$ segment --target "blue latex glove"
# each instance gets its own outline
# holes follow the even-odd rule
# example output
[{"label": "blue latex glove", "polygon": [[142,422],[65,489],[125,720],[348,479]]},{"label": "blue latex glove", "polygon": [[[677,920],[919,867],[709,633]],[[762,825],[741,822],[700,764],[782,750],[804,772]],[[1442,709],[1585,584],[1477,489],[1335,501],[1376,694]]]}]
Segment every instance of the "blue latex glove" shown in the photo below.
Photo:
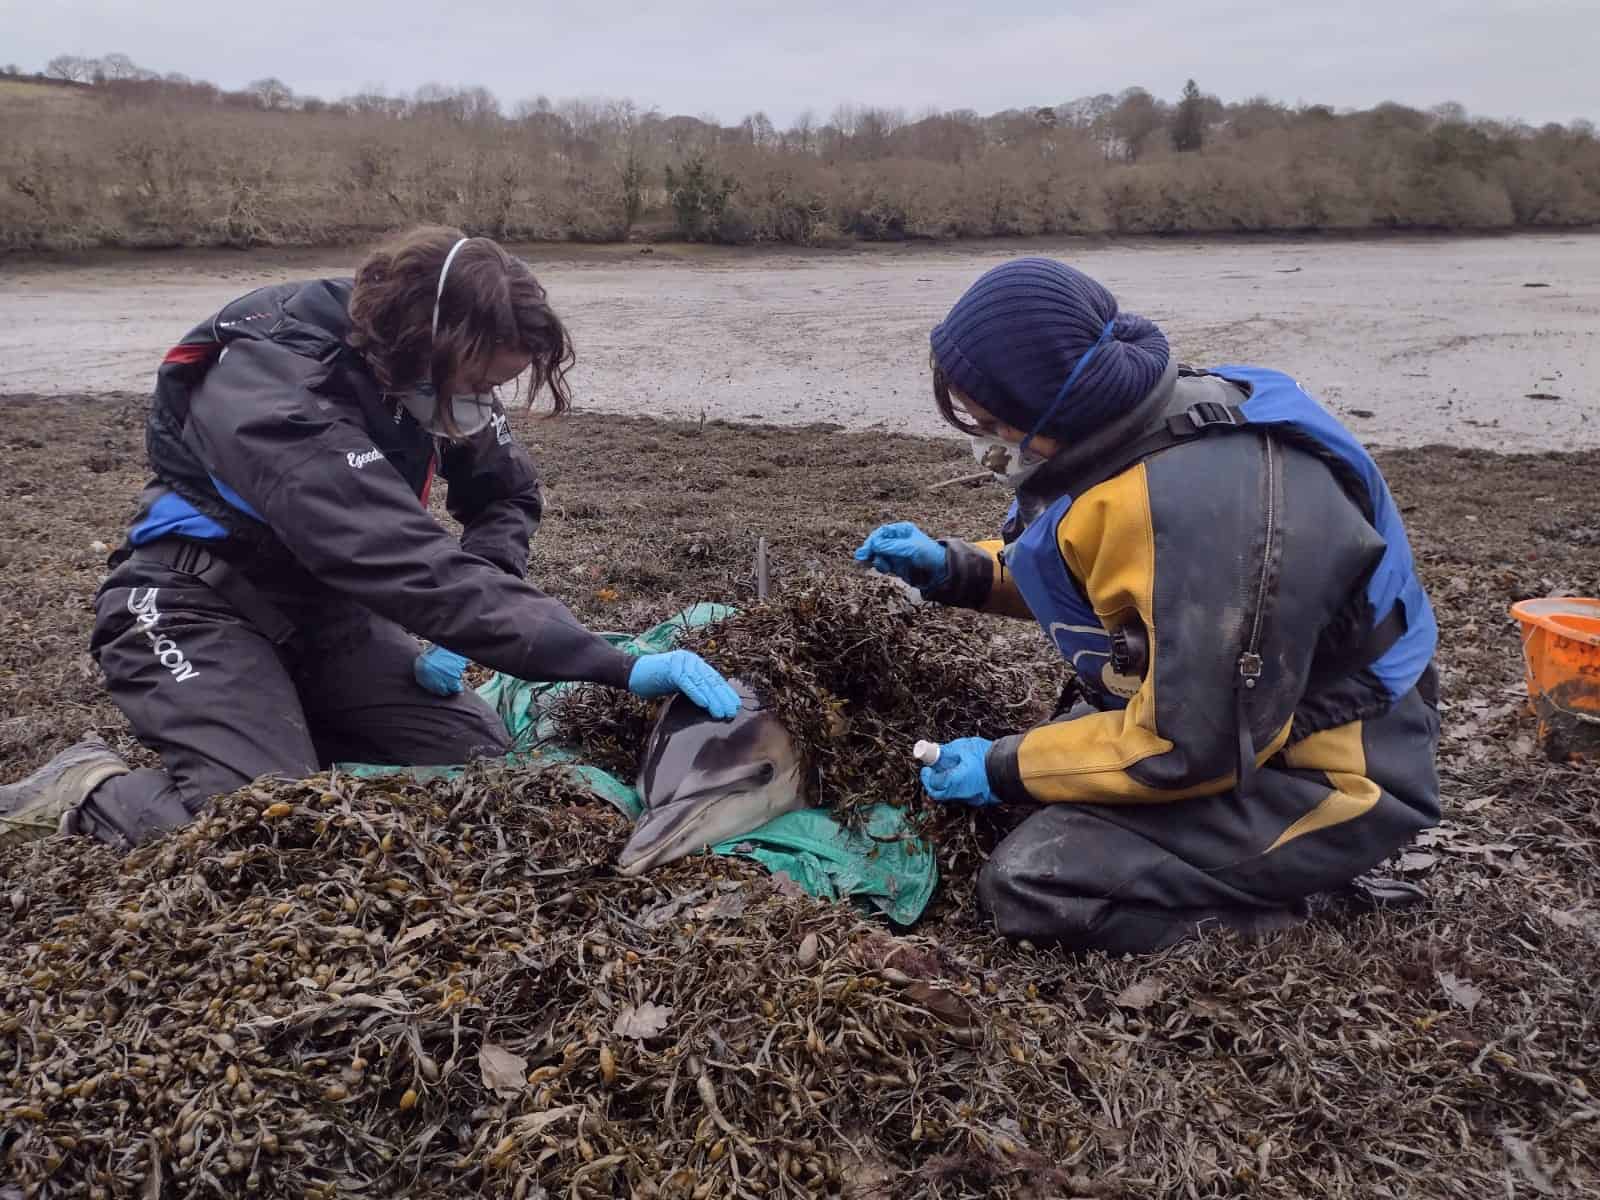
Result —
[{"label": "blue latex glove", "polygon": [[740,697],[717,671],[697,655],[689,651],[678,650],[641,656],[631,671],[628,687],[633,694],[650,699],[679,692],[718,720],[727,720],[736,715],[740,707]]},{"label": "blue latex glove", "polygon": [[977,807],[999,804],[999,798],[991,789],[986,768],[986,757],[993,743],[989,739],[971,737],[958,739],[941,745],[939,762],[920,771],[922,785],[930,797],[941,802],[957,802]]},{"label": "blue latex glove", "polygon": [[414,662],[413,673],[418,684],[426,690],[438,696],[448,696],[460,693],[463,689],[463,676],[469,660],[462,656],[440,646],[435,645],[418,655]]},{"label": "blue latex glove", "polygon": [[885,573],[891,574],[918,588],[931,588],[941,586],[949,577],[948,550],[909,521],[880,525],[854,553],[855,559]]}]

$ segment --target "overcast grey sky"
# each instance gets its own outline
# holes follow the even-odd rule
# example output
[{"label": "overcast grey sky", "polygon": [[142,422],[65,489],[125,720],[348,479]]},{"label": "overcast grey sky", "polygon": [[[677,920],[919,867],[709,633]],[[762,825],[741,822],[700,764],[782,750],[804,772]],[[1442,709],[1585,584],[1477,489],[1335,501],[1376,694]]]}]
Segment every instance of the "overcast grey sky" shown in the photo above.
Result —
[{"label": "overcast grey sky", "polygon": [[1284,101],[1364,107],[1388,98],[1422,107],[1456,99],[1475,114],[1540,122],[1600,117],[1600,0],[1344,0],[1298,9],[1291,0],[897,0],[791,0],[787,3],[690,0],[277,0],[263,5],[223,5],[195,0],[0,0],[0,61],[38,70],[58,52],[94,56],[121,51],[152,70],[177,71],[231,88],[273,74],[297,90],[331,99],[375,85],[403,93],[425,82],[488,86],[508,105],[538,95],[628,97],[666,113],[714,114],[727,123],[760,109],[782,126],[808,107],[823,117],[839,103],[979,110],[1051,103],[1137,84],[1173,99],[1188,76],[1227,101],[1262,93]]}]

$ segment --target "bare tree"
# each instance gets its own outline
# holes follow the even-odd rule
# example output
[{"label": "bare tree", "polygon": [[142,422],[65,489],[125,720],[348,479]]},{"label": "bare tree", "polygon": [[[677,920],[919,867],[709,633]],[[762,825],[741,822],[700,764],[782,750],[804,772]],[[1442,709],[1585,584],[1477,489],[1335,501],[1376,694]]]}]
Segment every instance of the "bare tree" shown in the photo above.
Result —
[{"label": "bare tree", "polygon": [[352,112],[357,114],[386,115],[387,103],[388,98],[381,89],[369,89],[358,93],[344,97],[341,103]]},{"label": "bare tree", "polygon": [[492,92],[482,86],[466,87],[454,87],[431,81],[419,87],[414,94],[411,104],[411,112],[431,115],[461,122],[491,122],[499,120],[502,115],[500,101]]},{"label": "bare tree", "polygon": [[745,117],[742,121],[740,127],[744,137],[752,146],[758,149],[774,148],[778,140],[774,127],[765,113],[759,111]]},{"label": "bare tree", "polygon": [[904,126],[905,122],[903,111],[872,107],[859,110],[856,114],[854,135],[851,140],[858,157],[870,160],[886,156],[890,149],[890,139],[895,132]]},{"label": "bare tree", "polygon": [[1107,117],[1108,125],[1120,143],[1123,154],[1130,162],[1138,159],[1150,137],[1164,124],[1165,114],[1160,103],[1143,88],[1133,87],[1123,92],[1116,107]]},{"label": "bare tree", "polygon": [[1102,122],[1116,106],[1116,98],[1107,92],[1089,97],[1082,97],[1068,102],[1058,107],[1058,114],[1062,121],[1075,127],[1087,130]]},{"label": "bare tree", "polygon": [[419,86],[413,94],[409,111],[414,114],[435,116],[458,120],[463,118],[463,104],[461,90],[436,82],[431,81]]},{"label": "bare tree", "polygon": [[980,154],[986,138],[983,122],[973,110],[956,110],[946,113],[933,113],[901,131],[897,140],[898,152],[935,161],[956,164],[973,159]]},{"label": "bare tree", "polygon": [[684,116],[675,116],[651,122],[659,143],[663,142],[675,155],[685,158],[703,151],[715,141],[716,127],[696,118]]},{"label": "bare tree", "polygon": [[602,109],[603,129],[620,145],[632,147],[637,143],[644,118],[635,102],[629,99],[607,101]]},{"label": "bare tree", "polygon": [[789,147],[802,154],[813,153],[816,130],[816,119],[812,110],[808,109],[798,115],[786,136]]},{"label": "bare tree", "polygon": [[89,82],[93,79],[95,72],[93,61],[80,56],[63,54],[52,58],[46,66],[45,73],[48,77],[70,82]]},{"label": "bare tree", "polygon": [[606,102],[591,98],[573,98],[561,102],[556,111],[567,123],[575,138],[585,140],[593,139],[603,128],[606,122],[604,110]]},{"label": "bare tree", "polygon": [[476,122],[490,122],[500,119],[502,113],[499,99],[489,90],[480,85],[461,91],[459,100],[463,119]]},{"label": "bare tree", "polygon": [[1268,131],[1286,128],[1290,122],[1290,113],[1283,105],[1265,96],[1256,96],[1229,107],[1224,114],[1228,130],[1235,139],[1248,140]]},{"label": "bare tree", "polygon": [[107,82],[118,82],[138,79],[147,72],[134,63],[128,55],[120,53],[112,53],[99,60],[97,74]]},{"label": "bare tree", "polygon": [[245,92],[254,97],[260,106],[269,110],[288,109],[293,102],[294,94],[287,84],[274,76],[253,81],[247,85]]},{"label": "bare tree", "polygon": [[1428,115],[1413,108],[1393,102],[1385,102],[1377,105],[1364,115],[1366,119],[1372,126],[1381,131],[1407,130],[1415,132],[1420,132],[1426,129],[1429,123]]}]

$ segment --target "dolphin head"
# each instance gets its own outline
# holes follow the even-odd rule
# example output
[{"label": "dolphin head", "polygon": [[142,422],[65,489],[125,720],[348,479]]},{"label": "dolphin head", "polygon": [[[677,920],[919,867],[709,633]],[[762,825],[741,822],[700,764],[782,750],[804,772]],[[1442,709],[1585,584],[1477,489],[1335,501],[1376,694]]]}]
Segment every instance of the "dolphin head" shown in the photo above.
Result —
[{"label": "dolphin head", "polygon": [[754,830],[780,814],[804,808],[801,756],[787,730],[742,681],[730,680],[741,699],[741,709],[731,721],[716,721],[681,694],[666,703],[647,741],[637,785],[645,807],[618,859],[620,873],[632,876]]}]

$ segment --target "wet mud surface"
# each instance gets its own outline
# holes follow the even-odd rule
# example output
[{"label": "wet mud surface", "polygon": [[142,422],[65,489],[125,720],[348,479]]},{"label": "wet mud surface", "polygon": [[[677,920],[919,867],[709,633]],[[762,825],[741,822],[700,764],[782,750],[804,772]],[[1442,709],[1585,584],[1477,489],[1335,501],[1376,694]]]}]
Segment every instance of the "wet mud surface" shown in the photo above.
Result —
[{"label": "wet mud surface", "polygon": [[[1436,442],[1507,451],[1595,448],[1600,435],[1600,234],[1571,233],[1458,238],[1075,241],[1025,240],[821,251],[745,251],[687,246],[524,247],[574,333],[581,361],[574,378],[582,408],[595,412],[794,423],[821,421],[934,435],[941,431],[926,396],[927,332],[980,272],[1010,256],[1047,253],[1073,263],[1108,284],[1124,306],[1160,321],[1182,359],[1202,365],[1249,362],[1290,371],[1373,444],[1401,446]],[[353,250],[96,254],[87,258],[0,262],[0,391],[65,394],[146,389],[164,350],[222,304],[258,285],[351,270],[359,252]]]}]

